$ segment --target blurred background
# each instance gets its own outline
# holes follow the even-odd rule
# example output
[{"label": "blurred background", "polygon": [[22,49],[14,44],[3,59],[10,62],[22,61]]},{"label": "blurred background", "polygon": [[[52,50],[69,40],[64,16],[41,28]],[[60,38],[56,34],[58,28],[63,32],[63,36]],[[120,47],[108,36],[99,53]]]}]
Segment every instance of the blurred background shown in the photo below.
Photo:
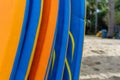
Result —
[{"label": "blurred background", "polygon": [[84,44],[83,57],[81,67],[80,80],[120,80],[120,0],[86,0],[86,30],[85,35],[86,33]]}]

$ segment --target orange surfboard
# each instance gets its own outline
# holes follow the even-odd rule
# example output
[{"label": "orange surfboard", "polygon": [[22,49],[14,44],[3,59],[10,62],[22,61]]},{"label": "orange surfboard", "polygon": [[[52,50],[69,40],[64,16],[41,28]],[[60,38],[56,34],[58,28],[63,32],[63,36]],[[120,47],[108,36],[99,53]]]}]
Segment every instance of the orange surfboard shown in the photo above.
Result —
[{"label": "orange surfboard", "polygon": [[0,80],[9,80],[10,74],[12,70],[12,65],[13,67],[14,60],[16,53],[20,37],[21,29],[22,29],[22,25],[24,18],[24,14],[26,2],[26,0],[0,0]]},{"label": "orange surfboard", "polygon": [[41,24],[40,29],[39,35],[36,48],[34,57],[32,65],[29,76],[29,80],[44,80],[44,77],[46,72],[47,66],[49,59],[51,50],[54,37],[55,30],[56,26],[57,19],[58,9],[58,0],[44,0],[43,7],[43,12]]}]

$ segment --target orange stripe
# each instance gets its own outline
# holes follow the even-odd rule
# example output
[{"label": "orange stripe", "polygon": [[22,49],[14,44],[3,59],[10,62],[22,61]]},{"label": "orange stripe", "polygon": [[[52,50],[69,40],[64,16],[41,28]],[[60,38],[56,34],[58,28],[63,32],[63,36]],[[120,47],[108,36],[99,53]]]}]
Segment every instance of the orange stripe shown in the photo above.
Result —
[{"label": "orange stripe", "polygon": [[56,24],[57,19],[58,7],[58,0],[44,0],[43,9],[42,21],[41,24],[40,31],[37,44],[35,53],[32,66],[29,77],[30,80],[44,80],[45,75],[47,67],[48,61],[50,56],[50,52],[52,47],[52,43],[53,41],[54,35]]},{"label": "orange stripe", "polygon": [[26,73],[25,80],[27,80],[29,75],[32,64],[32,63],[34,56],[35,51],[37,43],[37,41],[40,29],[41,21],[42,17],[43,5],[43,0],[41,0],[41,6],[40,13],[40,17],[38,25],[38,29],[37,30],[35,39],[33,48],[32,52],[29,63],[27,72]]}]

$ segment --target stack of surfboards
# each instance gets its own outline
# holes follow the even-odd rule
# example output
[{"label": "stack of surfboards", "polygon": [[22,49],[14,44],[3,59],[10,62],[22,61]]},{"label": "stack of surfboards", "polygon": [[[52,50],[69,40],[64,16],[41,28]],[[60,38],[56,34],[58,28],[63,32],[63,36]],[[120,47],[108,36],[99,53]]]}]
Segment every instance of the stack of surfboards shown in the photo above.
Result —
[{"label": "stack of surfboards", "polygon": [[0,0],[0,80],[62,80],[77,80],[79,79],[80,67],[82,57],[82,53],[84,37],[85,15],[85,0]]}]

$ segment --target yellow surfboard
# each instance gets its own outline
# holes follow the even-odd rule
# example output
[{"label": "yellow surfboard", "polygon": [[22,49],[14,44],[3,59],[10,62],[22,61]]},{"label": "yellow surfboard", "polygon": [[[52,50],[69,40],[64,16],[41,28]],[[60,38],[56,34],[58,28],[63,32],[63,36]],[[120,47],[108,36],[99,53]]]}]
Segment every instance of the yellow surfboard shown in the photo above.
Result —
[{"label": "yellow surfboard", "polygon": [[0,80],[9,80],[10,74],[12,70],[12,65],[13,67],[14,60],[16,53],[20,37],[21,29],[22,29],[22,25],[24,17],[25,6],[26,4],[26,0],[0,0]]}]

